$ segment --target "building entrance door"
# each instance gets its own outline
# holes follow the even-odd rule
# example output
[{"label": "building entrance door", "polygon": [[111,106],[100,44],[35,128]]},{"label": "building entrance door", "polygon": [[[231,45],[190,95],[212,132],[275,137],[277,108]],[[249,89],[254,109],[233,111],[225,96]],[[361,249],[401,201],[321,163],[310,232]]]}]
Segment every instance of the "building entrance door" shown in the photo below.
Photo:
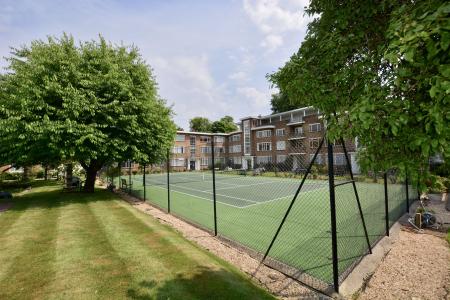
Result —
[{"label": "building entrance door", "polygon": [[195,170],[195,160],[191,160],[190,163],[190,168],[188,169],[192,170]]}]

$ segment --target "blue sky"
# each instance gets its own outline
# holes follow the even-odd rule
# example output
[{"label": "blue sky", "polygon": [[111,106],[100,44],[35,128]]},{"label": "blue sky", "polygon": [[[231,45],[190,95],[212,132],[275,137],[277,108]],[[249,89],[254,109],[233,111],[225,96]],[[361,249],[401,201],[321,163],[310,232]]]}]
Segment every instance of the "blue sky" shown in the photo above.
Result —
[{"label": "blue sky", "polygon": [[71,34],[78,40],[94,39],[100,34],[113,43],[134,44],[140,48],[142,56],[153,69],[159,86],[159,94],[173,107],[175,123],[188,130],[188,120],[195,116],[203,116],[214,120],[226,115],[231,115],[237,120],[247,115],[270,114],[270,94],[274,92],[264,76],[280,68],[298,48],[304,37],[309,19],[302,12],[308,0],[202,0],[131,1],[97,0],[27,0],[0,0],[0,67],[6,66],[3,56],[8,56],[10,46],[16,47],[36,39],[42,39],[49,35],[59,35],[64,31]]}]

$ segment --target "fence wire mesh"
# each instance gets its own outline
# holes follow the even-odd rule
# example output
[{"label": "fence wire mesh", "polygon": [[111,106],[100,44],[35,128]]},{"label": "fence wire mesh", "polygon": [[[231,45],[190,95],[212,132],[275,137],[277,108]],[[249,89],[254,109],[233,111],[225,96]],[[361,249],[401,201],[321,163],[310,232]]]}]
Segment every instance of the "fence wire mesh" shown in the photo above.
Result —
[{"label": "fence wire mesh", "polygon": [[[120,164],[120,172],[110,172],[114,186],[121,189],[162,209],[257,253],[262,257],[266,254],[265,263],[302,282],[320,291],[329,292],[332,288],[337,289],[335,278],[341,283],[357,263],[386,232],[398,218],[407,211],[407,206],[417,198],[417,191],[394,171],[388,171],[386,186],[383,174],[374,173],[361,174],[356,163],[356,146],[351,142],[331,144],[333,165],[329,164],[328,144],[320,133],[310,133],[307,139],[302,130],[293,128],[289,131],[276,131],[272,134],[260,134],[251,149],[255,156],[242,155],[242,140],[221,135],[185,135],[181,146],[176,144],[167,156],[167,160],[146,167],[128,161]],[[335,206],[335,229],[333,223],[332,202]],[[336,248],[333,248],[333,231],[336,235]],[[388,198],[388,216],[386,216],[386,194]],[[337,274],[333,271],[336,264]]]}]

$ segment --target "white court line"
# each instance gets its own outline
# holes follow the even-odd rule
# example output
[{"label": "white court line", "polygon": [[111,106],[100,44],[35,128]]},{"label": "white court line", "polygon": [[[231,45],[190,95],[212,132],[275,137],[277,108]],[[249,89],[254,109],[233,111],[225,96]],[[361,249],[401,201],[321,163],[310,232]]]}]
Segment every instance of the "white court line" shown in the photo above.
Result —
[{"label": "white court line", "polygon": [[[234,199],[240,200],[252,203],[258,203],[258,202],[251,200],[250,200],[243,198],[235,197],[216,193],[217,196],[221,196]],[[198,192],[202,192],[210,194],[213,194],[213,192],[205,191],[200,190],[186,187],[180,186],[177,185],[178,188],[181,188],[190,190]]]},{"label": "white court line", "polygon": [[[171,192],[173,192],[189,196],[205,200],[212,202],[214,201],[211,199],[206,198],[194,195],[187,193],[182,192],[174,190],[171,190]],[[239,208],[248,207],[246,206],[237,206],[227,203],[219,201],[218,202],[224,205],[230,206],[232,207]],[[152,186],[155,187],[160,188],[166,190],[167,190],[166,188],[158,186]]]},{"label": "white court line", "polygon": [[[272,202],[286,198],[291,197],[292,197],[296,194],[291,194],[293,195],[288,195],[286,196],[273,199],[266,201],[261,202],[257,202],[253,204],[250,204],[242,208],[245,208],[257,205],[265,204],[271,202]],[[303,194],[305,194],[326,188],[329,188],[327,187],[323,187],[319,188],[307,191],[301,192],[301,190],[299,194],[297,197],[297,198],[301,196]]]},{"label": "white court line", "polygon": [[[270,181],[268,182],[261,182],[253,184],[243,185],[237,185],[237,184],[233,187],[217,188],[216,187],[216,191],[219,190],[231,189],[236,188],[243,187],[247,187],[259,185],[265,184],[278,183],[278,181]],[[205,190],[204,192],[213,191],[211,190]]]}]

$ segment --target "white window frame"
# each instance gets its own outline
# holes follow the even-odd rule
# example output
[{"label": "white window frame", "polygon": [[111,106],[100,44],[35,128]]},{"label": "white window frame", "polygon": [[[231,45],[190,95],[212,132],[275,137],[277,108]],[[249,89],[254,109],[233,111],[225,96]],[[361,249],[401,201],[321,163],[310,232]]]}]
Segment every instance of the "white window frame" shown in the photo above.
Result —
[{"label": "white window frame", "polygon": [[185,140],[185,135],[183,134],[177,134],[175,140],[175,141],[180,142],[184,142]]},{"label": "white window frame", "polygon": [[287,155],[278,155],[276,156],[277,162],[278,163],[284,163],[286,161],[287,157]]},{"label": "white window frame", "polygon": [[277,151],[281,151],[286,150],[286,142],[284,141],[277,141],[276,144],[276,149]]},{"label": "white window frame", "polygon": [[[317,149],[319,147],[320,143],[320,138],[310,138],[309,141],[309,145],[310,149]],[[312,145],[312,143],[316,144],[317,142],[317,145]]]},{"label": "white window frame", "polygon": [[272,143],[270,142],[260,142],[262,143],[257,143],[257,151],[260,152],[267,151],[271,151],[272,149]]},{"label": "white window frame", "polygon": [[234,142],[239,142],[241,140],[241,136],[240,134],[236,134],[231,136],[231,141]]},{"label": "white window frame", "polygon": [[280,137],[285,136],[285,129],[283,128],[279,128],[281,129],[276,129],[275,135]]},{"label": "white window frame", "polygon": [[256,132],[257,139],[258,138],[264,138],[271,137],[272,135],[272,131],[270,130],[260,130]]},{"label": "white window frame", "polygon": [[211,148],[212,150],[211,146],[202,146],[201,149],[201,153],[206,154],[210,154],[211,152]]},{"label": "white window frame", "polygon": [[[321,123],[312,123],[314,124],[309,124],[309,132],[320,132],[321,130]],[[316,130],[312,129],[315,128],[316,128]]]}]

